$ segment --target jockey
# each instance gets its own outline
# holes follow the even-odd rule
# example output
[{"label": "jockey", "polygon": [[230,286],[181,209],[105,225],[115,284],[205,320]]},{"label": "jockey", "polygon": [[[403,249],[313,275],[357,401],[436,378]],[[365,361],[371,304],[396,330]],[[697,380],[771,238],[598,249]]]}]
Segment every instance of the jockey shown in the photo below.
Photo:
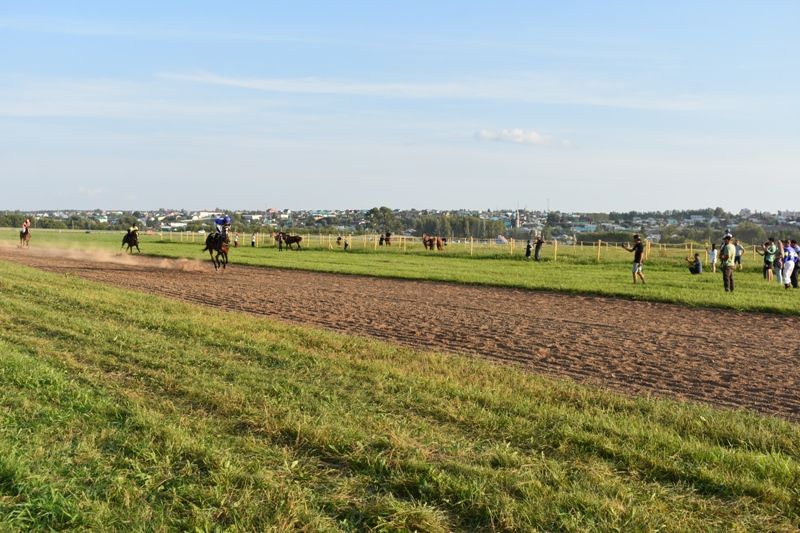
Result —
[{"label": "jockey", "polygon": [[219,235],[226,236],[231,224],[231,217],[226,214],[215,217],[215,223],[216,233]]},{"label": "jockey", "polygon": [[137,223],[133,223],[128,230],[129,233],[132,234],[136,234],[138,237],[138,233],[139,229]]},{"label": "jockey", "polygon": [[29,218],[26,218],[23,223],[22,226],[22,234],[26,235],[28,232],[31,224]]}]

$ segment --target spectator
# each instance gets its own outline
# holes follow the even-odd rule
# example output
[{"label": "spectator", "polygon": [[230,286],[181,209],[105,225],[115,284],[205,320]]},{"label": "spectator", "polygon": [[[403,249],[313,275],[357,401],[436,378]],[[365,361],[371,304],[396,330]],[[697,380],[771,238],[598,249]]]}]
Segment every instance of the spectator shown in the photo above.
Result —
[{"label": "spectator", "polygon": [[695,275],[702,274],[702,262],[700,259],[699,253],[695,253],[693,258],[687,258],[686,260],[690,266],[688,267],[691,274]]},{"label": "spectator", "polygon": [[251,247],[255,247],[256,245],[256,239],[257,241],[256,233],[253,233],[251,239]]},{"label": "spectator", "polygon": [[634,245],[630,248],[625,244],[622,245],[623,249],[634,253],[634,256],[632,268],[633,283],[636,284],[637,274],[641,280],[642,284],[645,284],[645,280],[643,276],[643,258],[644,246],[638,234],[633,235]]},{"label": "spectator", "polygon": [[734,280],[733,275],[735,268],[735,263],[736,247],[731,243],[732,237],[730,234],[726,234],[723,238],[723,245],[720,251],[720,259],[723,276],[723,284],[726,292],[733,292],[734,288]]},{"label": "spectator", "polygon": [[796,251],[788,239],[783,241],[783,283],[785,288],[788,289],[792,286],[792,277],[795,267],[795,263],[798,258]]},{"label": "spectator", "polygon": [[763,267],[763,277],[770,283],[773,279],[773,272],[776,250],[774,244],[767,240],[762,246],[762,251],[756,251],[759,255],[763,256],[764,260]]},{"label": "spectator", "polygon": [[234,235],[234,247],[237,248],[238,248],[239,244],[239,234],[237,231]]},{"label": "spectator", "polygon": [[350,247],[350,241],[349,237],[344,237],[343,241],[344,243],[344,251],[348,251]]},{"label": "spectator", "polygon": [[531,240],[528,240],[526,245],[525,252],[525,259],[530,261],[532,248]]},{"label": "spectator", "polygon": [[540,262],[540,254],[544,241],[541,235],[540,234],[537,238],[535,245],[534,252],[534,260],[538,262],[539,260]]},{"label": "spectator", "polygon": [[711,249],[706,248],[708,256],[709,264],[713,273],[716,273],[716,267],[717,263],[718,251],[716,247],[716,243],[711,243]]},{"label": "spectator", "polygon": [[796,240],[792,239],[790,242],[790,246],[794,249],[795,255],[794,267],[790,278],[792,287],[794,288],[798,288],[798,271],[800,271],[800,246]]},{"label": "spectator", "polygon": [[744,252],[744,247],[740,243],[737,238],[734,242],[736,253],[734,261],[737,270],[742,270],[742,259]]},{"label": "spectator", "polygon": [[[783,285],[784,283],[783,277],[784,259],[784,254],[783,245],[782,241],[778,240],[775,245],[777,251],[773,265],[774,265],[775,277],[779,285]],[[775,239],[770,238],[771,241]]]}]

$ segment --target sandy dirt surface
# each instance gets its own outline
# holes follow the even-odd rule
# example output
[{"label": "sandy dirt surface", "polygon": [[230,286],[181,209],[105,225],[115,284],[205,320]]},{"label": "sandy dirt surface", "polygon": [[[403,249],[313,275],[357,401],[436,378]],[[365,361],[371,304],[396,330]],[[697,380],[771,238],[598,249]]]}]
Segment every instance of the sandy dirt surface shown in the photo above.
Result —
[{"label": "sandy dirt surface", "polygon": [[[774,315],[688,308],[674,305],[589,296],[579,296],[433,282],[407,281],[232,265],[223,275],[215,273],[209,262],[164,259],[56,250],[0,248],[0,259],[18,262],[52,272],[69,272],[86,279],[206,305],[257,314],[294,323],[320,326],[344,333],[369,336],[418,348],[476,355],[504,363],[515,364],[536,372],[609,388],[628,394],[649,394],[702,401],[719,406],[747,408],[795,420],[800,419],[800,347],[797,340],[800,318]],[[788,349],[785,339],[795,338]]]}]

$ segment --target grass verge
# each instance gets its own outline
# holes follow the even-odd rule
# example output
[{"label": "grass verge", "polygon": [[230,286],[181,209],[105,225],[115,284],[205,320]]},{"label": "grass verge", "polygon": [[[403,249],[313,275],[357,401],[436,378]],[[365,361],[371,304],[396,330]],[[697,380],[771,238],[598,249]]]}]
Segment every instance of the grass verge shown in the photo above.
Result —
[{"label": "grass verge", "polygon": [[212,530],[216,529],[337,531],[376,530],[464,531],[595,530],[796,530],[800,524],[800,428],[795,424],[758,415],[661,400],[632,399],[462,357],[417,352],[380,343],[223,312],[98,285],[67,275],[52,275],[0,261],[0,466],[0,529]]}]

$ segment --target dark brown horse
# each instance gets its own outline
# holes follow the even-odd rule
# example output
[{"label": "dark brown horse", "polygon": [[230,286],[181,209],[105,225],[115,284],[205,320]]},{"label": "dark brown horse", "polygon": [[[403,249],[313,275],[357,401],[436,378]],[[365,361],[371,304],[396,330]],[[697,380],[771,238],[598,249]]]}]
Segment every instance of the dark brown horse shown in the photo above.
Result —
[{"label": "dark brown horse", "polygon": [[20,231],[20,242],[19,246],[22,247],[28,247],[31,239],[31,233],[29,227],[28,229]]},{"label": "dark brown horse", "polygon": [[283,251],[283,244],[285,244],[288,249],[292,249],[292,243],[297,245],[297,250],[301,250],[300,244],[302,237],[298,235],[290,235],[284,232],[279,232],[275,234],[275,238],[278,245],[279,251]]},{"label": "dark brown horse", "polygon": [[201,251],[208,251],[215,268],[218,272],[220,268],[224,271],[228,262],[229,238],[227,234],[211,233],[206,237],[205,248]]},{"label": "dark brown horse", "polygon": [[138,232],[134,231],[129,231],[123,236],[121,248],[127,246],[126,252],[132,253],[132,249],[136,248],[137,252],[141,253],[139,246]]},{"label": "dark brown horse", "polygon": [[433,251],[435,246],[437,251],[443,251],[447,241],[439,236],[430,236],[423,234],[422,238],[422,242],[425,249]]}]

